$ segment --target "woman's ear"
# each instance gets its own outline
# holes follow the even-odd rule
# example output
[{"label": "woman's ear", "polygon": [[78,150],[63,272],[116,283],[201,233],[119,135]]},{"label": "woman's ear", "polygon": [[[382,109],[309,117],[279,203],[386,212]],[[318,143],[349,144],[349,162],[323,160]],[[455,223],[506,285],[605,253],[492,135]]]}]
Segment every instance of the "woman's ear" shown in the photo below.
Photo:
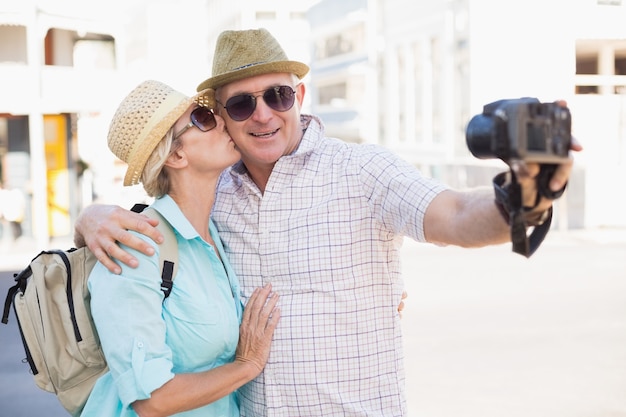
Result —
[{"label": "woman's ear", "polygon": [[171,152],[169,156],[168,156],[164,165],[174,169],[181,168],[185,167],[188,163],[187,156],[182,146],[179,146],[175,151]]}]

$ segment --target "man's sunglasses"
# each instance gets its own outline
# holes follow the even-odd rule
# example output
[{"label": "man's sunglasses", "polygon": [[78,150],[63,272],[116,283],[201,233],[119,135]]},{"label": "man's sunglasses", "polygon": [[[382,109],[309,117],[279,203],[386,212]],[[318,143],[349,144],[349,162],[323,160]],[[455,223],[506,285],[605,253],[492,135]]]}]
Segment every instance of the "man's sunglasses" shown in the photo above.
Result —
[{"label": "man's sunglasses", "polygon": [[202,131],[205,132],[209,131],[217,126],[217,122],[213,113],[210,109],[201,106],[196,108],[191,112],[190,117],[190,122],[180,131],[174,135],[174,139],[178,138],[187,130],[193,126],[195,126]]},{"label": "man's sunglasses", "polygon": [[284,86],[275,86],[263,91],[259,91],[254,93],[247,93],[234,96],[228,99],[225,104],[220,103],[226,110],[231,119],[238,121],[242,121],[248,119],[254,112],[256,108],[257,97],[263,97],[264,102],[272,109],[280,112],[284,112],[292,108],[295,101],[295,91],[292,87],[283,85]]}]

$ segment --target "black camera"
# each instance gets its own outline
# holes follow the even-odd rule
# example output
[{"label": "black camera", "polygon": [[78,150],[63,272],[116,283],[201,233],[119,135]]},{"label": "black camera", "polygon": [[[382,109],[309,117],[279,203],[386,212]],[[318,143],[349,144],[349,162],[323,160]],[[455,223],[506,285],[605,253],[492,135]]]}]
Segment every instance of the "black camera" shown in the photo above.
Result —
[{"label": "black camera", "polygon": [[485,105],[482,113],[473,117],[468,124],[466,131],[466,139],[468,148],[475,157],[482,159],[498,158],[508,163],[513,160],[519,160],[542,164],[557,164],[565,162],[568,158],[571,142],[571,115],[568,108],[555,103],[541,103],[537,98],[522,98],[501,100]]}]

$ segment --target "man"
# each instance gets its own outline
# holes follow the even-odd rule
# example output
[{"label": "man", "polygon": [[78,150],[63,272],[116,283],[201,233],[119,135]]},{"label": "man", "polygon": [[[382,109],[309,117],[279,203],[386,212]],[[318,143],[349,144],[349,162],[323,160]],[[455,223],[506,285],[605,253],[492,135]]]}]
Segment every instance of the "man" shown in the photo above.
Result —
[{"label": "man", "polygon": [[[241,281],[244,298],[249,296],[253,288],[271,280],[274,290],[281,294],[281,322],[276,330],[271,355],[263,374],[240,390],[242,416],[406,416],[402,343],[398,310],[403,287],[398,253],[403,235],[425,242],[473,247],[503,243],[510,239],[509,227],[494,202],[492,189],[457,192],[421,175],[415,168],[380,146],[356,145],[325,137],[321,121],[314,116],[299,114],[306,88],[300,81],[309,70],[305,64],[289,60],[276,40],[266,30],[224,31],[217,40],[212,76],[197,87],[216,89],[217,108],[243,158],[222,176],[212,214],[232,264]],[[159,241],[160,237],[147,218],[109,205],[87,207],[77,223],[77,244],[84,243],[82,236],[103,263],[115,272],[120,268],[108,256],[134,266],[137,261],[118,247],[115,240],[149,253],[149,247],[131,236],[125,229],[137,230]],[[534,177],[540,167],[532,165],[527,176],[520,176],[525,205],[533,206],[537,192]],[[571,162],[560,166],[552,178],[550,188],[557,191],[565,185],[571,170]],[[544,198],[525,216],[537,220],[553,203]]]}]

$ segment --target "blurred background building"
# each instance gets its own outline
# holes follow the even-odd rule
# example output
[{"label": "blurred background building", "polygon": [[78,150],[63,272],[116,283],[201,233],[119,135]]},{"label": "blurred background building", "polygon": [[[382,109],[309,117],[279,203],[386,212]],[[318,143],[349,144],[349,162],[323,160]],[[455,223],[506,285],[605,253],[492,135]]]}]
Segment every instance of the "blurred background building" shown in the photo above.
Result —
[{"label": "blurred background building", "polygon": [[[107,126],[121,98],[143,79],[156,78],[191,94],[199,82],[210,76],[213,50],[218,33],[226,29],[267,27],[279,40],[291,58],[309,63],[312,71],[305,79],[307,90],[304,110],[321,116],[329,134],[350,142],[378,143],[399,153],[426,173],[457,187],[489,184],[494,174],[507,168],[501,161],[473,159],[465,143],[465,128],[472,115],[480,113],[484,104],[503,98],[536,97],[543,101],[566,99],[573,115],[573,132],[586,149],[576,156],[576,167],[565,196],[558,201],[554,227],[561,229],[626,227],[626,219],[619,210],[626,204],[626,196],[616,191],[616,182],[626,176],[626,6],[622,0],[535,0],[496,2],[489,0],[332,0],[310,1],[244,0],[133,0],[101,2],[86,0],[1,0],[0,9],[0,181],[5,190],[20,190],[25,198],[22,233],[45,248],[50,237],[71,235],[73,221],[84,206],[96,200],[128,206],[145,198],[140,187],[124,188],[121,184],[125,168],[106,147]],[[3,206],[13,201],[2,194]]]}]

